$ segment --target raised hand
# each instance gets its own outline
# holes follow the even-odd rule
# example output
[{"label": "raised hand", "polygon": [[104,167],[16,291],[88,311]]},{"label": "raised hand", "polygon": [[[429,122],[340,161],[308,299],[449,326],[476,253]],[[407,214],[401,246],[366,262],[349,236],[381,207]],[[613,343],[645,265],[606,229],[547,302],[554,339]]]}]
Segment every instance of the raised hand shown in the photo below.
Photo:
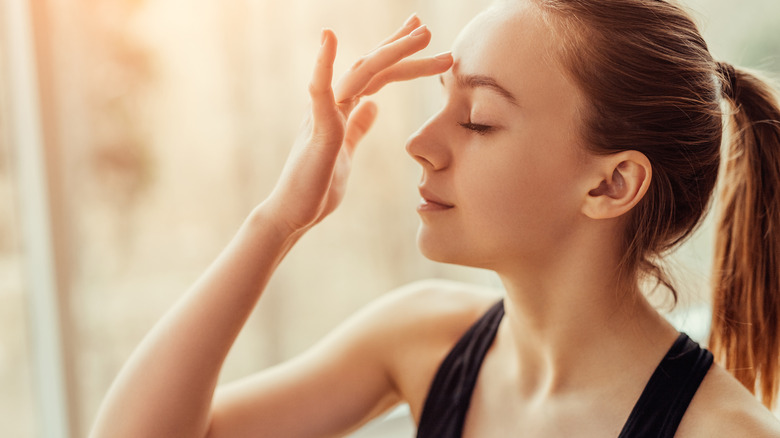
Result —
[{"label": "raised hand", "polygon": [[319,222],[338,206],[343,196],[354,150],[374,122],[378,110],[373,102],[361,102],[361,98],[376,92],[389,82],[409,80],[419,77],[439,74],[449,69],[453,62],[450,53],[414,60],[406,58],[428,46],[431,36],[429,31],[414,14],[398,31],[356,62],[333,87],[333,65],[336,54],[337,42],[335,34],[328,29],[322,31],[322,42],[309,88],[311,99],[311,108],[276,187],[264,204],[276,222],[290,232],[304,231]]}]

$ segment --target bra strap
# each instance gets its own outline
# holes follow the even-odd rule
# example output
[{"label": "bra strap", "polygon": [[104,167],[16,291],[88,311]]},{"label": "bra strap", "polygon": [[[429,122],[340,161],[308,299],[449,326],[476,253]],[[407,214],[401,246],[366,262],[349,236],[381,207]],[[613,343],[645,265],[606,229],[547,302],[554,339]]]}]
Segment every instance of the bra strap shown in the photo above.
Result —
[{"label": "bra strap", "polygon": [[618,438],[650,437],[655,438],[673,438],[686,410],[713,362],[713,354],[702,348],[682,332],[654,372],[631,413]]},{"label": "bra strap", "polygon": [[435,376],[428,393],[421,415],[416,438],[457,438],[461,437],[467,411],[482,363],[496,335],[501,320],[504,314],[503,299],[491,307],[460,339],[442,362]]}]

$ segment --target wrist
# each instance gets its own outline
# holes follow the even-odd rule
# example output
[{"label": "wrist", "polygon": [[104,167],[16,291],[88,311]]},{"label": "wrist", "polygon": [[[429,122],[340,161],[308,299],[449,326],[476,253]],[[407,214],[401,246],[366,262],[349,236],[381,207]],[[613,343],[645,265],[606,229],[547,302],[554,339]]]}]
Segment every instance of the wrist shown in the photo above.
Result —
[{"label": "wrist", "polygon": [[253,209],[245,221],[242,227],[256,232],[260,232],[266,236],[273,244],[289,249],[305,232],[305,230],[296,230],[282,220],[280,220],[271,207],[267,199]]}]

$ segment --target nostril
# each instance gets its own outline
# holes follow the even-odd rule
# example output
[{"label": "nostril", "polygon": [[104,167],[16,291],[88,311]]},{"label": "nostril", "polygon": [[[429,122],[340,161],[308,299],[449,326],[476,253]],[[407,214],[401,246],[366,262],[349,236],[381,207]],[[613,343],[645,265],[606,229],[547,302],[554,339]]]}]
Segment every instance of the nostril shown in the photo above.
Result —
[{"label": "nostril", "polygon": [[433,117],[408,139],[405,145],[405,149],[408,154],[423,167],[433,170],[440,170],[448,167],[451,159],[450,150],[443,141],[442,132],[435,132],[433,131],[437,125],[435,122],[439,118]]},{"label": "nostril", "polygon": [[447,167],[449,162],[448,154],[444,151],[437,148],[428,147],[424,145],[418,145],[418,146],[407,144],[406,150],[409,155],[423,167],[434,171],[441,170]]},{"label": "nostril", "polygon": [[434,164],[434,163],[422,156],[418,155],[413,155],[413,158],[424,167],[429,167],[433,169],[433,170],[437,170],[435,165]]},{"label": "nostril", "polygon": [[413,135],[407,142],[405,146],[405,149],[408,155],[410,155],[414,160],[423,165],[431,163],[423,156],[423,152],[417,135]]},{"label": "nostril", "polygon": [[434,167],[433,163],[428,159],[422,155],[417,146],[416,147],[417,142],[411,139],[406,143],[405,148],[406,152],[416,161],[423,166],[427,166]]}]

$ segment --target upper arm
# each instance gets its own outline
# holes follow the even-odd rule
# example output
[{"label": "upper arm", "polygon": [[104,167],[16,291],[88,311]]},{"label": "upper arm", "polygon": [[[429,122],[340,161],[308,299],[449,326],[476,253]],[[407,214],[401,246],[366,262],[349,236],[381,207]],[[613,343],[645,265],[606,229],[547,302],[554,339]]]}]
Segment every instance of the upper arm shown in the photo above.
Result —
[{"label": "upper arm", "polygon": [[410,324],[408,318],[398,318],[409,305],[409,294],[405,291],[387,294],[350,318],[311,349],[294,359],[219,388],[215,395],[208,438],[252,436],[288,437],[340,435],[360,425],[399,402],[400,398],[391,375],[394,345],[398,345],[398,337],[403,335],[401,324]]}]

